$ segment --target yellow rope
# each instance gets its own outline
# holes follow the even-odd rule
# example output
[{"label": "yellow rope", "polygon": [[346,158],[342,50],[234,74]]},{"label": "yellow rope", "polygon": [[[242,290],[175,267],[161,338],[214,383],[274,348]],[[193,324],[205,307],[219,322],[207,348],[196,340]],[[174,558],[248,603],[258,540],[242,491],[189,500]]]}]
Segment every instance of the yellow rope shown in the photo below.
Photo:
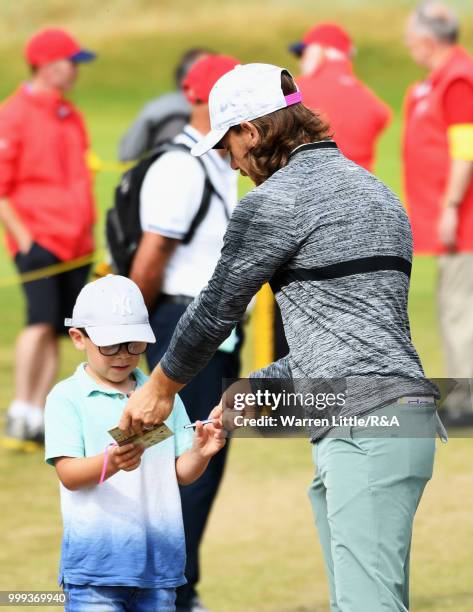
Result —
[{"label": "yellow rope", "polygon": [[105,251],[103,248],[94,253],[72,260],[55,264],[32,271],[21,274],[0,278],[0,288],[38,280],[48,277],[57,275],[86,265],[92,263],[101,257],[102,257]]},{"label": "yellow rope", "polygon": [[90,171],[94,173],[101,172],[110,172],[123,173],[137,163],[136,161],[122,162],[111,162],[105,161],[100,158],[98,154],[91,150],[89,150],[86,155],[86,159],[87,165]]},{"label": "yellow rope", "polygon": [[23,440],[12,438],[6,437],[4,438],[0,438],[0,446],[8,450],[17,451],[28,453],[32,453],[44,450],[44,446],[36,442],[27,440]]}]

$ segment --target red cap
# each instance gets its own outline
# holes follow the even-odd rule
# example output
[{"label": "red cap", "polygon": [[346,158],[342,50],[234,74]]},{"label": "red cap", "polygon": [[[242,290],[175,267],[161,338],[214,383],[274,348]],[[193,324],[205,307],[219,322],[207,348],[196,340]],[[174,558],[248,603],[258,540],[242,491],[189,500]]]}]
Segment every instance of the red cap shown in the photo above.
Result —
[{"label": "red cap", "polygon": [[95,53],[81,48],[78,42],[67,32],[61,29],[48,28],[37,33],[28,41],[25,51],[25,55],[28,62],[31,66],[39,67],[48,63],[63,59],[69,59],[75,62],[88,62],[96,58]]},{"label": "red cap", "polygon": [[182,89],[190,103],[194,104],[198,101],[204,103],[208,103],[210,92],[216,82],[225,74],[241,63],[237,60],[229,56],[210,54],[204,56],[194,63],[185,78],[182,84]]},{"label": "red cap", "polygon": [[348,55],[353,48],[353,42],[350,36],[343,28],[336,24],[332,23],[323,23],[315,26],[308,31],[304,36],[302,42],[291,45],[290,50],[299,56],[305,47],[312,44],[317,44],[326,47],[332,47],[337,49],[343,53]]}]

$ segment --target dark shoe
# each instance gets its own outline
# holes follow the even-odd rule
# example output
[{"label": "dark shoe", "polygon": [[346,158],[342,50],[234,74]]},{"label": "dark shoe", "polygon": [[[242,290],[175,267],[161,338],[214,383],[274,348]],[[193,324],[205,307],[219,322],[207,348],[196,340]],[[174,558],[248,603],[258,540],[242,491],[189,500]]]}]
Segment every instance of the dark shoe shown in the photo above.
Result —
[{"label": "dark shoe", "polygon": [[191,609],[190,607],[191,612],[209,612],[207,608],[203,605],[198,596],[194,597],[191,603]]},{"label": "dark shoe", "polygon": [[45,440],[44,429],[40,429],[35,431],[31,431],[27,430],[26,439],[29,442],[31,442],[41,446],[45,446],[44,445]]},{"label": "dark shoe", "polygon": [[204,606],[197,595],[191,599],[188,605],[180,605],[176,606],[176,612],[209,612],[208,608]]}]

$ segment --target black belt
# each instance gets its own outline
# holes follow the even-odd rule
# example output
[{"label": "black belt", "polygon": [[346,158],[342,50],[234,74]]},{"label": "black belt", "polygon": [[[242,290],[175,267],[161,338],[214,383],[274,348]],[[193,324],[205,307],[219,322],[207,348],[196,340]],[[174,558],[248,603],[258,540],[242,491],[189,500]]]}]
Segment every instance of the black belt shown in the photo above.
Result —
[{"label": "black belt", "polygon": [[188,306],[194,299],[193,297],[182,295],[173,295],[161,294],[158,299],[158,304],[165,303]]},{"label": "black belt", "polygon": [[270,281],[270,286],[275,294],[283,287],[293,282],[302,281],[320,281],[331,280],[348,276],[373,272],[384,271],[396,271],[404,273],[408,277],[410,277],[411,271],[411,262],[401,257],[393,256],[375,256],[342,262],[318,268],[306,269],[301,268],[295,269],[286,269],[276,273]]}]

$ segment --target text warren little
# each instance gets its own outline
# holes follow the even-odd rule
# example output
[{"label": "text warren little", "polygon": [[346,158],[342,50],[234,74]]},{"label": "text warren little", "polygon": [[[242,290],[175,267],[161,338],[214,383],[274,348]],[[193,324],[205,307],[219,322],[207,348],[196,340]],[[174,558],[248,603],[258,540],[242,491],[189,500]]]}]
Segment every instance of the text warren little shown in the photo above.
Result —
[{"label": "text warren little", "polygon": [[270,416],[266,415],[255,418],[247,417],[243,415],[238,415],[234,417],[234,426],[241,427],[249,426],[252,427],[277,427],[281,426],[286,427],[358,427],[399,427],[399,420],[397,416],[391,416],[391,417],[375,415],[355,416],[333,416],[330,418],[301,418],[291,415]]}]

